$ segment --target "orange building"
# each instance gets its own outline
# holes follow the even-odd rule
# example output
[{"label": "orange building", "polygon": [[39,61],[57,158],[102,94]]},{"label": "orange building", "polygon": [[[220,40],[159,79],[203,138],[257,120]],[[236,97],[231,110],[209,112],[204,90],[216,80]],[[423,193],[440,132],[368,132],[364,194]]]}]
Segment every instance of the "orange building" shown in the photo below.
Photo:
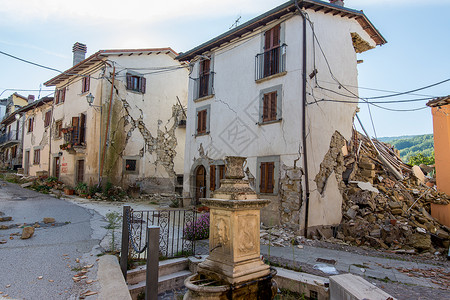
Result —
[{"label": "orange building", "polygon": [[450,96],[433,99],[426,104],[432,108],[433,121],[434,141],[435,157],[436,179],[438,190],[450,195]]}]

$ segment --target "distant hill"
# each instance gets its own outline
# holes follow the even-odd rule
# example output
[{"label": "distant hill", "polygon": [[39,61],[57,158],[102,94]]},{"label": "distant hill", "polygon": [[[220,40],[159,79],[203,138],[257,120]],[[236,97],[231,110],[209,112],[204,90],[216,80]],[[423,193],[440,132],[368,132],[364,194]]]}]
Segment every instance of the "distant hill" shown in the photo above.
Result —
[{"label": "distant hill", "polygon": [[378,140],[392,145],[398,150],[400,151],[400,155],[403,161],[407,163],[410,157],[419,153],[421,153],[427,156],[431,156],[434,151],[434,145],[433,134],[427,134],[423,135],[400,136],[394,137],[384,137],[378,138]]}]

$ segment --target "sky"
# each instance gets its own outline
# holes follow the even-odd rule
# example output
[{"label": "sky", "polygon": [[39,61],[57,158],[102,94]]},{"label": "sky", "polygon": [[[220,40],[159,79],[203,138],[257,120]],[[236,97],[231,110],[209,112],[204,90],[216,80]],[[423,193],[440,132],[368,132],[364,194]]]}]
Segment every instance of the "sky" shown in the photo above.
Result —
[{"label": "sky", "polygon": [[[184,52],[227,31],[239,17],[241,24],[285,2],[285,0],[234,0],[220,1],[192,0],[188,1],[174,0],[170,1],[138,0],[127,2],[115,0],[22,0],[18,1],[0,0],[0,51],[62,71],[72,67],[72,47],[75,42],[87,44],[88,56],[101,49],[113,49],[169,47],[178,52]],[[421,88],[450,78],[449,32],[450,26],[450,0],[344,0],[346,7],[363,11],[389,43],[358,55],[364,62],[358,65],[360,97],[374,97]],[[371,106],[372,122],[366,104],[361,102],[359,116],[370,135],[381,137],[433,133],[431,112],[429,108],[413,112],[393,112]],[[23,96],[30,94],[41,97],[51,94],[53,89],[42,84],[59,73],[46,70],[0,54],[0,99],[5,98],[16,91]],[[372,101],[405,100],[450,95],[450,81],[431,88],[420,90],[410,96],[405,95],[374,100]],[[427,101],[394,104],[379,104],[392,109],[411,109],[423,107]],[[372,89],[391,91],[381,92]]]}]

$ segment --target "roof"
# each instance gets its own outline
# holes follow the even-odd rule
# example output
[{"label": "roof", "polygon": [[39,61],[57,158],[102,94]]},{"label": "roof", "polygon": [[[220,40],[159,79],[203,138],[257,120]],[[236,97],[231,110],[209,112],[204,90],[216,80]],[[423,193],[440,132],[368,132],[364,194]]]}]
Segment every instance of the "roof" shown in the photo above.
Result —
[{"label": "roof", "polygon": [[430,107],[439,107],[445,105],[449,105],[450,103],[450,94],[449,96],[439,97],[429,101],[426,105]]},{"label": "roof", "polygon": [[27,101],[28,101],[28,98],[19,94],[16,92],[12,94],[15,95],[15,96],[23,99]]},{"label": "roof", "polygon": [[[180,53],[180,55],[176,58],[181,61],[185,61],[194,58],[194,57],[230,41],[269,23],[270,22],[296,10],[295,0],[291,0],[257,17],[250,20],[245,23],[222,34],[184,53]],[[378,45],[383,45],[387,42],[378,30],[374,26],[361,10],[360,11],[318,0],[305,0],[298,2],[299,6],[306,9],[311,9],[316,12],[321,11],[326,14],[330,13],[335,16],[345,17],[351,19],[356,19],[361,26]]]},{"label": "roof", "polygon": [[16,114],[23,113],[35,108],[43,105],[46,103],[53,102],[54,97],[45,97],[33,102],[32,102],[25,106],[17,110],[16,110],[1,121],[1,124],[8,124],[15,120],[15,116]]},{"label": "roof", "polygon": [[66,71],[58,75],[44,83],[45,86],[54,86],[68,79],[72,76],[79,74],[85,70],[98,63],[105,61],[106,56],[115,55],[119,56],[128,55],[128,56],[135,55],[141,55],[146,54],[148,55],[153,53],[157,54],[166,54],[170,55],[174,58],[179,54],[169,47],[163,48],[157,48],[135,49],[118,49],[100,50],[90,56]]}]

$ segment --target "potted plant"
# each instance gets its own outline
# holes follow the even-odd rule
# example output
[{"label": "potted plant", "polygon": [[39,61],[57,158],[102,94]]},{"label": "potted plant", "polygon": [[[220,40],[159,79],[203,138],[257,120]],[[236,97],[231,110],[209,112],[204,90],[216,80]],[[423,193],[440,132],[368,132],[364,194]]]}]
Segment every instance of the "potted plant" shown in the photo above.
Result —
[{"label": "potted plant", "polygon": [[69,186],[65,186],[64,189],[64,193],[67,195],[73,195],[75,190],[74,191],[73,187]]},{"label": "potted plant", "polygon": [[75,188],[76,191],[78,195],[82,196],[83,197],[87,196],[88,192],[88,187],[86,183],[84,183],[80,182],[80,184],[79,182]]}]

